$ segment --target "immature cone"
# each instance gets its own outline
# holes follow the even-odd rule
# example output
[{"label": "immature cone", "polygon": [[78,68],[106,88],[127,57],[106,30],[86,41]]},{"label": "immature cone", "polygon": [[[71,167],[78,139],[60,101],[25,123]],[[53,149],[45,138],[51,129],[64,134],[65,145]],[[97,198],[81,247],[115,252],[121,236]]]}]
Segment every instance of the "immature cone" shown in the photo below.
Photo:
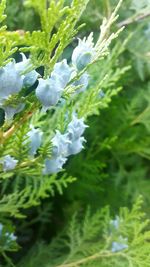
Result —
[{"label": "immature cone", "polygon": [[72,141],[71,144],[68,145],[68,156],[71,155],[75,155],[81,152],[83,148],[84,148],[83,143],[84,142],[86,141],[84,137],[80,137],[77,139]]},{"label": "immature cone", "polygon": [[68,159],[62,156],[57,156],[59,157],[53,157],[50,159],[46,159],[45,162],[45,167],[43,171],[43,174],[53,174],[57,173],[62,170],[63,166],[67,160]]},{"label": "immature cone", "polygon": [[80,78],[73,83],[74,86],[79,86],[81,87],[74,92],[77,93],[83,92],[87,89],[89,82],[89,76],[86,71]]},{"label": "immature cone", "polygon": [[[39,73],[34,70],[28,72],[23,74],[23,86],[26,87],[31,87],[36,81],[39,75]],[[26,58],[26,57],[22,52],[22,61],[18,63],[16,63],[16,67],[17,71],[21,74],[26,71],[32,66],[31,61],[31,60]]]},{"label": "immature cone", "polygon": [[59,82],[56,78],[52,77],[45,80],[41,78],[39,79],[39,83],[36,89],[36,95],[38,99],[42,104],[43,108],[44,111],[48,110],[50,107],[55,106],[58,102],[61,96],[63,88],[62,89]]},{"label": "immature cone", "polygon": [[72,120],[68,125],[67,131],[69,135],[69,137],[71,141],[74,140],[75,140],[81,137],[81,136],[84,132],[85,130],[88,126],[84,123],[84,119],[83,118],[79,119],[78,119],[76,114],[74,112]]},{"label": "immature cone", "polygon": [[28,138],[29,136],[30,145],[29,143],[30,149],[29,151],[30,155],[34,156],[36,153],[39,147],[41,146],[43,133],[40,129],[36,129],[32,126],[31,125],[31,129],[27,134]]},{"label": "immature cone", "polygon": [[78,45],[74,50],[72,56],[72,62],[75,67],[80,71],[82,70],[91,62],[95,52],[94,51],[93,36],[91,33],[90,36],[86,39],[85,37],[83,40],[79,39],[79,41]]},{"label": "immature cone", "polygon": [[5,120],[7,121],[11,121],[13,119],[14,115],[20,112],[24,109],[25,105],[26,104],[22,103],[19,104],[15,107],[14,107],[10,105],[1,107],[4,109],[5,113]]},{"label": "immature cone", "polygon": [[11,170],[12,170],[16,167],[18,160],[14,159],[15,158],[9,155],[5,155],[7,156],[4,156],[2,160],[0,162],[1,163],[3,164],[3,171],[5,172]]},{"label": "immature cone", "polygon": [[2,101],[8,99],[8,97],[19,92],[22,89],[23,85],[23,78],[19,73],[16,68],[15,62],[13,61],[9,63],[4,67],[0,68],[0,103],[4,102]]},{"label": "immature cone", "polygon": [[112,245],[111,250],[113,253],[121,251],[128,248],[128,244],[127,243],[128,239],[126,238],[121,237],[123,236],[119,236],[119,238],[118,242],[116,241],[112,242]]},{"label": "immature cone", "polygon": [[68,144],[71,143],[69,139],[68,133],[62,134],[57,130],[55,135],[52,140],[53,148],[53,154],[56,158],[57,157],[60,155],[66,157],[66,156],[68,152]]},{"label": "immature cone", "polygon": [[66,59],[62,60],[62,61],[55,64],[53,72],[51,73],[51,77],[55,78],[55,80],[56,78],[58,82],[59,81],[61,88],[63,88],[64,89],[68,83],[71,77],[72,71],[73,73],[73,68],[72,68],[67,64],[67,60]]},{"label": "immature cone", "polygon": [[58,131],[57,130],[55,135],[51,141],[53,146],[52,152],[52,156],[49,160],[48,157],[45,161],[45,167],[43,171],[43,174],[49,174],[56,173],[62,170],[63,166],[66,162],[68,156],[78,154],[84,148],[82,143],[86,141],[82,135],[83,134],[86,127],[88,127],[88,126],[84,124],[84,120],[82,119],[78,119],[76,114],[74,112],[72,121],[69,124],[67,130],[64,134],[62,134]]}]

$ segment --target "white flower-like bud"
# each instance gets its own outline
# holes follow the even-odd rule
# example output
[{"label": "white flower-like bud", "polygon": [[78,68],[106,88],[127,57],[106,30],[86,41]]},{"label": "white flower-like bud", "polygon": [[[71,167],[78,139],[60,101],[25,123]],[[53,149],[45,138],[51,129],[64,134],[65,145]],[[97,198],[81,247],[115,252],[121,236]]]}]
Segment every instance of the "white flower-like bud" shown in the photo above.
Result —
[{"label": "white flower-like bud", "polygon": [[80,88],[75,91],[75,93],[78,93],[83,92],[87,89],[89,81],[89,76],[86,71],[80,78],[73,83],[74,86],[82,86]]},{"label": "white flower-like bud", "polygon": [[83,118],[79,119],[78,119],[76,114],[74,112],[72,120],[68,125],[67,131],[69,134],[70,141],[71,140],[75,140],[79,138],[83,134],[85,130],[88,126],[84,123],[84,119]]},{"label": "white flower-like bud", "polygon": [[104,94],[103,90],[100,90],[99,92],[99,96],[100,98],[104,98],[105,96],[105,92]]},{"label": "white flower-like bud", "polygon": [[[39,75],[39,73],[34,70],[28,72],[24,74],[23,75],[23,86],[28,87],[33,86],[36,81]],[[22,61],[18,63],[16,63],[16,67],[17,71],[21,74],[26,71],[30,68],[32,67],[31,60],[26,58],[26,56],[22,53],[21,52],[22,57]]]},{"label": "white flower-like bud", "polygon": [[55,64],[53,72],[51,73],[51,77],[54,77],[59,81],[62,88],[65,88],[69,81],[71,77],[72,71],[73,73],[73,68],[72,68],[67,64],[67,60],[66,59],[62,60],[62,61]]},{"label": "white flower-like bud", "polygon": [[85,37],[83,40],[79,39],[79,41],[78,45],[74,50],[72,56],[72,62],[75,67],[80,71],[84,69],[92,60],[93,56],[94,58],[95,53],[93,39],[93,34],[91,33],[87,39]]},{"label": "white flower-like bud", "polygon": [[120,224],[120,220],[119,216],[118,217],[117,215],[115,219],[110,221],[110,225],[114,227],[112,228],[116,228],[114,229],[118,230]]},{"label": "white flower-like bud", "polygon": [[67,158],[60,156],[56,157],[52,157],[51,159],[46,159],[45,162],[45,167],[43,171],[43,174],[53,174],[57,173],[62,170],[63,165],[66,163],[67,159]]},{"label": "white flower-like bud", "polygon": [[12,233],[6,232],[5,236],[7,237],[7,242],[16,241],[17,237],[13,234],[15,233]]},{"label": "white flower-like bud", "polygon": [[[2,235],[6,237],[6,242],[8,243],[14,241],[16,241],[17,237],[13,234],[15,233],[9,232],[5,232],[5,229],[4,228],[6,227],[1,223],[0,224],[0,239]],[[3,233],[3,228],[4,230],[4,231]]]},{"label": "white flower-like bud", "polygon": [[24,109],[25,105],[24,103],[20,103],[20,104],[16,106],[18,107],[6,106],[2,106],[2,107],[5,112],[5,120],[7,121],[11,121],[13,119],[14,115],[20,112]]},{"label": "white flower-like bud", "polygon": [[128,248],[128,244],[127,243],[128,239],[126,238],[121,237],[123,236],[119,236],[119,238],[118,242],[116,241],[112,242],[112,245],[111,250],[113,253],[118,252],[120,251]]},{"label": "white flower-like bud", "polygon": [[2,160],[0,160],[0,164],[1,162],[3,166],[3,171],[5,172],[11,170],[12,170],[16,167],[18,160],[14,159],[15,158],[9,155],[5,155],[7,156],[4,156]]},{"label": "white flower-like bud", "polygon": [[72,141],[71,144],[68,145],[68,156],[70,155],[74,155],[80,153],[84,147],[83,144],[83,142],[87,142],[86,141],[84,137],[81,137],[77,139]]},{"label": "white flower-like bud", "polygon": [[29,136],[30,145],[29,143],[30,149],[29,151],[30,155],[34,156],[36,153],[39,147],[41,146],[43,133],[40,129],[35,129],[31,124],[31,129],[27,134],[28,138]]},{"label": "white flower-like bud", "polygon": [[52,140],[53,148],[53,155],[56,157],[60,156],[60,155],[64,157],[66,157],[66,156],[68,153],[68,145],[72,142],[70,142],[68,134],[62,134],[57,130],[55,135]]},{"label": "white flower-like bud", "polygon": [[53,146],[52,153],[52,158],[48,159],[45,160],[45,167],[43,171],[43,174],[51,174],[56,173],[60,171],[67,160],[68,155],[74,155],[79,153],[83,148],[83,144],[86,140],[82,137],[81,136],[87,126],[84,123],[83,119],[78,119],[75,113],[73,115],[73,119],[69,124],[67,130],[65,134],[62,134],[57,130],[55,135],[51,141]]},{"label": "white flower-like bud", "polygon": [[23,83],[23,78],[18,72],[16,68],[15,61],[13,61],[9,63],[4,67],[0,68],[0,102],[1,102],[6,99],[10,96],[17,93],[22,89]]},{"label": "white flower-like bud", "polygon": [[55,79],[57,78],[52,77],[45,80],[41,78],[39,79],[39,83],[36,89],[36,95],[38,99],[42,104],[43,106],[43,110],[45,110],[45,111],[51,107],[56,105],[58,102],[61,96],[63,89],[60,85],[59,80]]}]

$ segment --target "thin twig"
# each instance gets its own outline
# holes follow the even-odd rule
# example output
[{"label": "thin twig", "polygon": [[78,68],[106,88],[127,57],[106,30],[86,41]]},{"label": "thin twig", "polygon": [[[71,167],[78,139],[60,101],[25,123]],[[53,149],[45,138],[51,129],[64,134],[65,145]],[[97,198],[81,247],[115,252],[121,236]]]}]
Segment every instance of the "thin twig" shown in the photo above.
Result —
[{"label": "thin twig", "polygon": [[15,266],[11,260],[5,253],[6,252],[2,252],[2,255],[7,263],[10,265],[8,266],[14,267],[15,267]]},{"label": "thin twig", "polygon": [[137,22],[146,18],[150,16],[150,12],[149,12],[142,14],[138,14],[137,16],[131,17],[125,20],[120,22],[120,23],[117,24],[119,28],[124,27],[122,26],[127,26],[135,22]]},{"label": "thin twig", "polygon": [[80,260],[73,262],[59,265],[56,267],[76,267],[86,263],[90,261],[91,261],[102,258],[108,257],[112,257],[121,256],[126,258],[127,257],[126,254],[120,252],[116,253],[107,252],[106,250],[106,252],[96,253],[94,255],[87,257],[84,258]]},{"label": "thin twig", "polygon": [[149,105],[148,107],[144,109],[144,111],[137,116],[131,123],[130,125],[132,126],[136,124],[141,122],[143,117],[144,117],[147,112],[149,114],[150,109]]},{"label": "thin twig", "polygon": [[1,144],[3,144],[7,139],[13,135],[13,134],[20,126],[21,125],[27,121],[32,116],[33,112],[29,112],[26,114],[25,115],[23,118],[22,117],[20,121],[16,123],[10,128],[5,132],[3,134],[1,138]]}]

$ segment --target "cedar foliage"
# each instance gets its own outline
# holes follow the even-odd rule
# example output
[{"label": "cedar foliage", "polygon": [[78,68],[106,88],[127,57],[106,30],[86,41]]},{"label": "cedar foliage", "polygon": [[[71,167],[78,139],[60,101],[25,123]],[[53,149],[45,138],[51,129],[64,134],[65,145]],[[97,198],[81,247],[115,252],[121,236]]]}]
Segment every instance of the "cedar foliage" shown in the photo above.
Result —
[{"label": "cedar foliage", "polygon": [[[97,57],[87,68],[91,78],[88,90],[71,99],[72,88],[67,87],[63,95],[66,101],[64,106],[58,105],[54,111],[49,111],[43,116],[39,110],[39,105],[33,94],[29,95],[21,94],[10,100],[15,104],[22,98],[26,104],[26,110],[15,116],[14,121],[8,124],[1,119],[0,139],[1,137],[0,157],[11,152],[17,159],[20,165],[14,171],[4,172],[0,168],[0,222],[5,226],[3,235],[0,239],[0,266],[32,267],[36,266],[49,267],[99,266],[104,267],[114,266],[123,267],[150,267],[149,241],[150,237],[149,228],[149,190],[150,128],[149,124],[150,96],[149,74],[150,76],[149,43],[150,39],[149,18],[150,2],[146,0],[138,1],[128,0],[121,2],[113,14],[117,1],[89,1],[84,0],[64,1],[49,1],[27,0],[21,8],[15,22],[11,20],[17,12],[12,6],[14,2],[1,0],[0,7],[0,66],[5,66],[14,54],[22,51],[30,54],[34,68],[40,68],[45,77],[51,73],[56,62],[65,57],[70,59],[71,52],[75,44],[74,37],[88,35],[92,30],[98,46]],[[51,155],[51,146],[50,139],[57,128],[63,133],[67,125],[66,112],[69,118],[75,108],[80,116],[85,118],[87,123],[90,127],[86,130],[86,137],[87,141],[84,151],[77,156],[71,157],[65,167],[65,171],[56,175],[42,175],[43,158]],[[44,132],[44,142],[38,153],[38,157],[33,161],[28,158],[28,149],[25,142],[30,123],[42,128]],[[126,240],[127,248],[116,252],[112,252],[112,242],[120,242],[120,237]],[[7,244],[4,233],[9,233],[16,232],[17,240]],[[36,28],[29,27],[27,22],[28,14],[32,14],[37,20]],[[8,17],[8,29],[4,26],[6,2]],[[118,217],[120,225],[116,228],[110,223]],[[104,30],[103,40],[99,34],[99,26],[102,22],[101,34]],[[15,131],[9,136],[9,130],[14,126]],[[23,32],[9,30],[21,28]],[[118,21],[115,13],[121,14]],[[141,211],[143,206],[146,213]],[[126,28],[122,31],[124,24]]]}]

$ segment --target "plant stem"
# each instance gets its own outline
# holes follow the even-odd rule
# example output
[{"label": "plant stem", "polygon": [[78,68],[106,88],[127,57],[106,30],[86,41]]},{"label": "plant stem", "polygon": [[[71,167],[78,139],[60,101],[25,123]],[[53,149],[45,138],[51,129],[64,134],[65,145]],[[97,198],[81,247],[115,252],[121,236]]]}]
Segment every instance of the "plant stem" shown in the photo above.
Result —
[{"label": "plant stem", "polygon": [[124,26],[127,26],[135,22],[137,22],[146,18],[150,16],[150,12],[149,12],[142,14],[138,14],[135,16],[133,16],[125,20],[120,22],[119,24],[118,22],[118,27],[120,28]]},{"label": "plant stem", "polygon": [[106,17],[109,18],[111,14],[111,8],[109,0],[106,0],[105,4],[106,10]]},{"label": "plant stem", "polygon": [[3,134],[1,137],[1,139],[0,143],[2,144],[16,131],[20,126],[21,125],[27,121],[27,120],[31,118],[36,107],[32,106],[30,111],[27,112],[18,122],[14,123],[14,125],[5,132]]},{"label": "plant stem", "polygon": [[141,113],[131,122],[131,126],[135,125],[136,124],[141,122],[146,113],[150,114],[149,113],[150,109],[149,105],[146,109],[145,107],[145,110]]},{"label": "plant stem", "polygon": [[15,267],[15,266],[10,259],[5,253],[6,252],[2,252],[2,255],[7,263],[9,264],[9,266]]},{"label": "plant stem", "polygon": [[125,257],[125,254],[121,253],[113,253],[109,252],[105,251],[107,252],[102,252],[96,253],[93,255],[82,259],[77,261],[65,264],[58,265],[57,267],[76,267],[86,263],[90,261],[96,260],[96,259],[108,257],[119,256]]}]

